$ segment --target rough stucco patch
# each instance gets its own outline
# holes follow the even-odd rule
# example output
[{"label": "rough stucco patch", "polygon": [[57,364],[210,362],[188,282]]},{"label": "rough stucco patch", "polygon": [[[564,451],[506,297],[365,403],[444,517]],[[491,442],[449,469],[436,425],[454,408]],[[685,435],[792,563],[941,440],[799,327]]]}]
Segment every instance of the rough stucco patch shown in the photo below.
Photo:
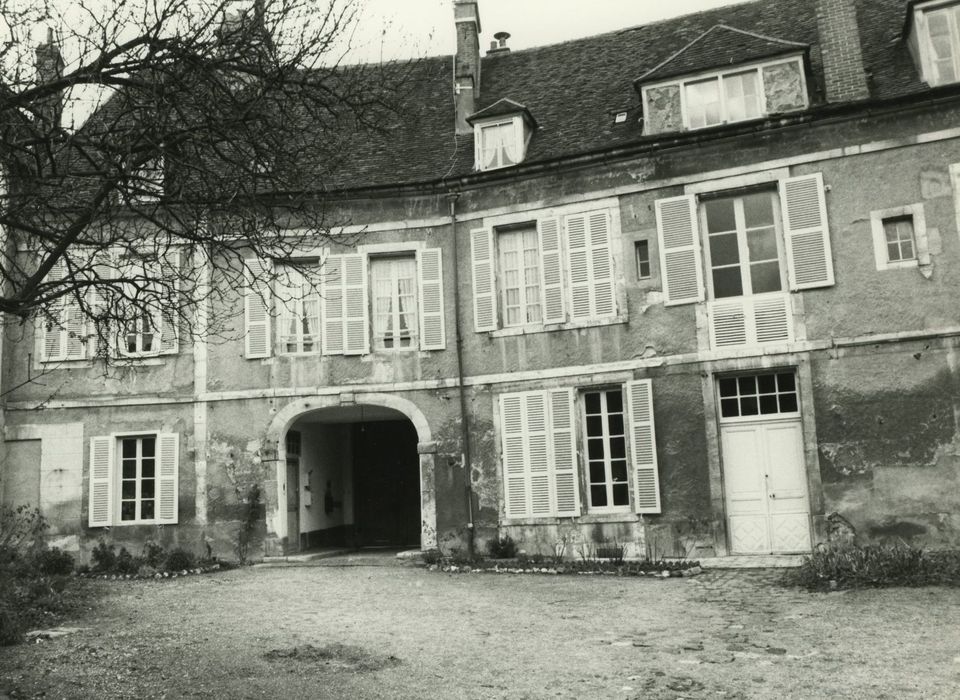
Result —
[{"label": "rough stucco patch", "polygon": [[952,191],[949,173],[945,170],[923,170],[920,174],[920,179],[921,195],[924,200],[952,196]]},{"label": "rough stucco patch", "polygon": [[245,448],[211,436],[207,444],[207,462],[211,476],[208,491],[208,501],[211,517],[235,517],[235,513],[227,513],[243,503],[251,488],[255,485],[264,488],[268,486],[269,468],[262,462],[259,452],[260,441],[249,441]]},{"label": "rough stucco patch", "polygon": [[660,87],[646,89],[648,112],[645,116],[646,126],[646,133],[653,134],[682,130],[682,122],[680,89],[679,85],[668,85]]},{"label": "rough stucco patch", "polygon": [[792,111],[802,109],[806,103],[801,75],[798,64],[792,62],[763,67],[763,77],[768,114]]}]

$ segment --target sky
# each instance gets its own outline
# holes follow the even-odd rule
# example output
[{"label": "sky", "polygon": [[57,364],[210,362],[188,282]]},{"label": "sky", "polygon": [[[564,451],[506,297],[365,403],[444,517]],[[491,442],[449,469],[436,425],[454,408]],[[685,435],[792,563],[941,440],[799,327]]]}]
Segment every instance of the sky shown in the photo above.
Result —
[{"label": "sky", "polygon": [[[739,0],[479,0],[482,52],[488,48],[495,32],[505,31],[511,34],[508,45],[511,49],[522,49],[584,37],[734,3]],[[455,41],[452,0],[360,0],[362,6],[359,26],[349,62],[398,59],[454,53]]]}]

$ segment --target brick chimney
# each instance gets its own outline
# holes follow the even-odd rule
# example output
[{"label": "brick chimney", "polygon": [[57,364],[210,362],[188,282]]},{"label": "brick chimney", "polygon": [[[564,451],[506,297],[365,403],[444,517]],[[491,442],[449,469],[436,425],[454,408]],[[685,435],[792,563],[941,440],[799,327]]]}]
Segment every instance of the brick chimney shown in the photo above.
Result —
[{"label": "brick chimney", "polygon": [[481,84],[481,72],[479,36],[481,29],[478,8],[476,0],[455,0],[454,7],[457,41],[454,69],[455,84],[456,134],[470,134],[474,130],[466,121],[466,117],[475,112]]},{"label": "brick chimney", "polygon": [[870,94],[863,61],[855,0],[816,0],[816,11],[822,61],[825,79],[826,99],[830,103],[860,100],[869,98]]},{"label": "brick chimney", "polygon": [[[39,83],[46,83],[55,81],[63,76],[64,64],[59,48],[54,41],[53,29],[49,27],[46,43],[40,45],[35,49],[37,78]],[[41,118],[48,122],[51,129],[58,129],[61,125],[63,106],[63,95],[62,91],[43,99],[38,105],[37,111]]]}]

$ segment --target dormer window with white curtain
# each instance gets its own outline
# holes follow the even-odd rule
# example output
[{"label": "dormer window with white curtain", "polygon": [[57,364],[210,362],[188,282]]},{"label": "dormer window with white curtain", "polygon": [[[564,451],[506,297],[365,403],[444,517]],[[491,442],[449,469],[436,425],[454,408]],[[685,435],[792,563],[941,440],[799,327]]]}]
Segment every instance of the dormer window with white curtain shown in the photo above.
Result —
[{"label": "dormer window with white curtain", "polygon": [[475,156],[475,169],[481,171],[492,170],[517,165],[525,159],[529,143],[536,125],[532,116],[525,106],[508,99],[501,99],[492,105],[470,116],[467,120],[474,128]]},{"label": "dormer window with white curtain", "polygon": [[939,0],[932,2],[917,4],[914,8],[908,36],[908,44],[921,72],[923,80],[931,86],[936,86],[957,82],[960,78],[960,2]]}]

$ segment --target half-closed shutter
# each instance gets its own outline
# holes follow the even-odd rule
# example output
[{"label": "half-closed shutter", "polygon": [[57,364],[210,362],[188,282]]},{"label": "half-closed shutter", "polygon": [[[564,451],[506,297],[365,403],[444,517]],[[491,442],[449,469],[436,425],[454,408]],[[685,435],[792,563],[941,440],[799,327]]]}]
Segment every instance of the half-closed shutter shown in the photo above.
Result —
[{"label": "half-closed shutter", "polygon": [[574,398],[572,389],[558,389],[547,391],[550,402],[550,430],[552,453],[552,465],[555,494],[555,515],[561,517],[580,516],[579,495],[579,481],[578,477],[575,438]]},{"label": "half-closed shutter", "polygon": [[269,280],[271,262],[256,258],[246,259],[245,314],[245,356],[249,359],[270,357],[271,352],[271,329]]},{"label": "half-closed shutter", "polygon": [[343,255],[343,266],[344,330],[344,355],[360,355],[369,353],[369,328],[367,294],[366,255],[357,253]]},{"label": "half-closed shutter", "polygon": [[445,346],[445,336],[441,248],[421,250],[419,262],[420,324],[420,344],[422,350],[443,350]]},{"label": "half-closed shutter", "polygon": [[344,255],[329,255],[324,261],[321,272],[321,294],[323,306],[323,319],[322,350],[323,354],[332,355],[343,354],[345,345],[344,336],[345,301],[343,288],[344,268]]},{"label": "half-closed shutter", "polygon": [[471,232],[471,250],[475,329],[478,332],[497,330],[497,311],[493,233],[488,229],[479,229]]},{"label": "half-closed shutter", "polygon": [[834,285],[834,277],[822,173],[789,178],[780,181],[780,190],[787,255],[789,284],[792,291]]},{"label": "half-closed shutter", "polygon": [[[58,299],[54,301],[47,313],[41,314],[39,327],[40,343],[40,355],[42,360],[60,360],[66,356],[66,347],[67,343],[66,336],[64,302]],[[50,282],[61,280],[66,272],[65,264],[61,261],[57,261],[51,268],[45,279]]]},{"label": "half-closed shutter", "polygon": [[179,450],[179,435],[175,433],[161,433],[157,439],[158,444],[159,464],[157,490],[157,521],[162,524],[173,524],[178,522],[178,472]]},{"label": "half-closed shutter", "polygon": [[504,394],[500,398],[500,413],[505,513],[506,518],[520,518],[528,515],[527,462],[527,443],[524,416],[524,393]]},{"label": "half-closed shutter", "polygon": [[566,234],[570,293],[571,319],[576,320],[586,320],[592,318],[592,288],[590,276],[590,256],[587,217],[584,213],[564,217],[564,225]]},{"label": "half-closed shutter", "polygon": [[651,380],[628,381],[626,387],[628,399],[632,457],[635,481],[635,511],[641,514],[653,514],[661,512],[652,393]]},{"label": "half-closed shutter", "polygon": [[87,326],[85,316],[79,304],[72,294],[68,294],[65,298],[64,305],[64,323],[66,331],[66,359],[70,360],[86,358],[85,339]]},{"label": "half-closed shutter", "polygon": [[161,274],[165,280],[172,280],[167,288],[170,292],[169,297],[162,306],[160,317],[160,353],[165,354],[176,354],[179,349],[179,323],[180,299],[181,259],[180,251],[176,250],[169,253],[161,263]]},{"label": "half-closed shutter", "polygon": [[114,448],[115,438],[108,436],[98,436],[90,438],[88,523],[89,527],[105,527],[112,525],[112,491],[114,464]]},{"label": "half-closed shutter", "polygon": [[690,195],[657,200],[655,204],[664,292],[666,305],[676,305],[704,301],[704,292],[696,198]]},{"label": "half-closed shutter", "polygon": [[590,273],[591,271],[592,305],[591,317],[600,318],[614,315],[616,310],[615,299],[613,266],[610,239],[610,217],[608,211],[598,211],[587,214]]},{"label": "half-closed shutter", "polygon": [[543,320],[544,324],[562,323],[566,320],[563,281],[562,246],[559,219],[552,217],[541,219],[538,223],[538,230],[541,261],[541,283],[543,311]]}]

